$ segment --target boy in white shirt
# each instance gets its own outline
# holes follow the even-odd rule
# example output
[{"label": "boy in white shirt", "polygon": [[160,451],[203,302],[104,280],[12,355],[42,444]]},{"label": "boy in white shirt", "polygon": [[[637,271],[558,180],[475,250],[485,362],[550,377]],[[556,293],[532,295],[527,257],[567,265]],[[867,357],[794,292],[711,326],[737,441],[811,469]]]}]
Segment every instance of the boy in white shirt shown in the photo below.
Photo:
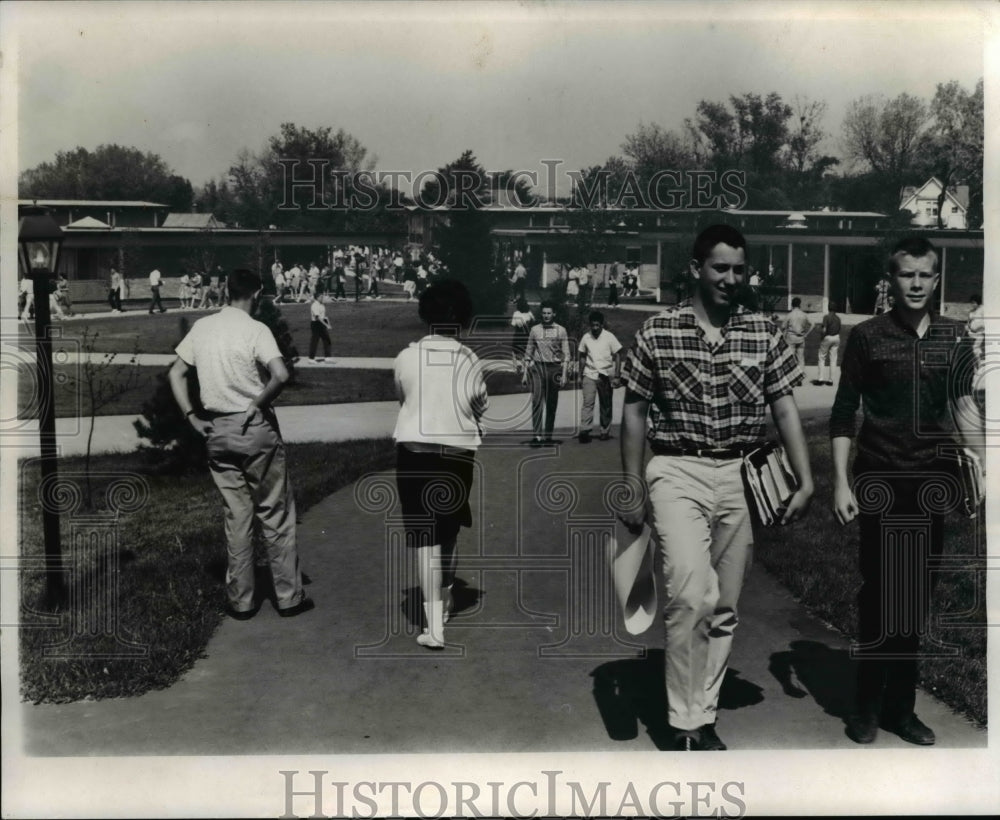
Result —
[{"label": "boy in white shirt", "polygon": [[[323,362],[330,355],[331,341],[329,333],[331,325],[320,293],[316,290],[313,295],[313,299],[310,306],[310,320],[311,334],[309,350],[309,360]],[[316,354],[318,343],[322,340],[325,354],[317,359]]]},{"label": "boy in white shirt", "polygon": [[582,337],[579,344],[579,366],[582,377],[583,400],[579,436],[580,443],[590,442],[595,398],[599,400],[601,440],[608,440],[610,436],[613,388],[619,385],[622,346],[615,335],[604,329],[604,315],[599,311],[592,311],[589,316],[590,332]]},{"label": "boy in white shirt", "polygon": [[[263,287],[260,277],[249,270],[236,270],[228,280],[231,304],[220,311],[197,321],[175,350],[178,356],[168,375],[175,400],[196,431],[206,438],[210,473],[223,498],[228,557],[226,584],[229,616],[243,621],[255,615],[260,603],[255,598],[253,532],[253,517],[259,518],[272,576],[278,614],[286,618],[313,609],[314,603],[304,595],[297,551],[295,502],[286,467],[285,449],[271,405],[290,377],[277,344],[268,327],[250,316]],[[193,408],[188,385],[188,371],[193,368],[197,371],[203,415]],[[269,377],[265,385],[259,373],[260,366],[265,366]]]}]

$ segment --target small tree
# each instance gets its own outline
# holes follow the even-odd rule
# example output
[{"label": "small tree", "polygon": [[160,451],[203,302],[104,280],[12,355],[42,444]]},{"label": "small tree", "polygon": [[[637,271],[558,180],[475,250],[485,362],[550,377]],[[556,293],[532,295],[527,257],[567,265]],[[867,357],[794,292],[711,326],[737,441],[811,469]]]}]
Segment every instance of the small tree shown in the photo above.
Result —
[{"label": "small tree", "polygon": [[451,276],[463,282],[468,289],[478,315],[499,315],[505,312],[509,285],[503,266],[496,263],[491,232],[491,221],[488,215],[478,208],[469,207],[450,211],[450,224],[440,232],[440,255]]},{"label": "small tree", "polygon": [[116,399],[148,383],[148,378],[142,377],[138,360],[138,347],[134,348],[123,375],[113,368],[121,367],[115,361],[116,353],[97,354],[95,349],[99,333],[85,328],[81,340],[82,361],[80,367],[80,375],[75,380],[79,396],[83,399],[89,423],[85,453],[86,503],[88,508],[93,508],[90,468],[93,438],[97,414]]}]

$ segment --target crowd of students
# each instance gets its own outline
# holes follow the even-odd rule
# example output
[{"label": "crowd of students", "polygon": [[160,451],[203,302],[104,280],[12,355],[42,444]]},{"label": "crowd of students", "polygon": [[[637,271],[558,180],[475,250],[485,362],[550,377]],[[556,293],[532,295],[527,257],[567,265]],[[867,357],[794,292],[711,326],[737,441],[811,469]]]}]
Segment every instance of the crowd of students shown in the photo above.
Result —
[{"label": "crowd of students", "polygon": [[[815,490],[808,449],[793,391],[804,379],[799,355],[772,319],[743,305],[738,295],[747,270],[745,237],[729,225],[715,225],[701,232],[691,253],[691,297],[647,319],[626,352],[595,311],[575,352],[588,385],[580,442],[588,443],[595,397],[601,400],[600,438],[610,437],[610,390],[620,382],[626,390],[621,429],[621,478],[638,491],[614,502],[617,516],[628,531],[654,533],[664,574],[665,670],[668,721],[677,750],[725,750],[716,728],[718,699],[738,621],[738,601],[749,563],[755,527],[742,468],[744,458],[765,442],[769,409],[795,481],[777,514],[782,525],[806,516]],[[904,561],[895,560],[882,516],[914,517],[951,471],[940,449],[963,445],[975,459],[984,456],[982,413],[976,406],[962,323],[934,315],[928,306],[939,279],[938,251],[922,237],[901,240],[888,259],[886,279],[896,300],[893,309],[852,329],[829,422],[834,484],[830,505],[841,526],[858,519],[860,567],[858,672],[854,709],[846,719],[847,733],[858,744],[872,743],[881,728],[917,745],[933,745],[935,733],[914,714],[917,659],[933,589],[932,557],[941,554],[943,509],[922,510],[932,521],[926,548],[913,549]],[[260,518],[280,616],[289,617],[315,608],[303,589],[296,542],[296,513],[282,443],[271,405],[289,376],[269,328],[250,318],[264,283],[250,271],[233,272],[230,307],[197,322],[178,347],[170,382],[181,410],[207,441],[211,470],[226,509],[228,612],[240,621],[254,616],[261,602],[254,589],[253,518]],[[482,366],[459,337],[474,315],[469,293],[460,282],[443,278],[422,291],[418,310],[428,332],[397,355],[393,377],[400,405],[395,430],[398,495],[408,548],[415,550],[424,617],[417,643],[432,650],[445,647],[445,626],[452,616],[458,533],[473,520],[469,502],[488,399]],[[565,329],[555,323],[553,305],[543,301],[538,325],[522,298],[513,321],[523,351],[523,376],[532,382],[534,445],[550,439],[557,395],[573,355]],[[885,509],[874,509],[859,488],[872,475],[889,487]],[[204,412],[195,409],[185,376],[197,368]],[[945,360],[921,355],[923,340],[948,343]],[[319,293],[313,290],[314,321],[328,328]],[[851,482],[849,455],[857,442]]]}]

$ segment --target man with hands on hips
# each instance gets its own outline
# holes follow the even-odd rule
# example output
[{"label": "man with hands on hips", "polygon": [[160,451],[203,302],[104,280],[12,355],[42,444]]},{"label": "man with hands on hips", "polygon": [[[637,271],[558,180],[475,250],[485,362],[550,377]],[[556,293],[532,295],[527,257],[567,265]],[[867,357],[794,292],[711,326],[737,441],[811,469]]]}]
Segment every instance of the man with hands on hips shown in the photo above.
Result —
[{"label": "man with hands on hips", "polygon": [[[263,285],[259,276],[249,270],[236,270],[228,279],[230,306],[197,321],[175,350],[178,357],[168,374],[173,395],[192,426],[206,439],[210,472],[224,502],[228,560],[226,585],[229,615],[242,621],[255,615],[260,603],[255,597],[252,526],[255,515],[260,521],[271,571],[279,616],[288,617],[313,609],[313,602],[304,595],[297,551],[295,502],[287,471],[284,446],[271,404],[290,377],[270,328],[250,316]],[[193,409],[186,376],[193,367],[197,373],[204,415]],[[267,383],[261,377],[261,368],[267,369]]]},{"label": "man with hands on hips", "polygon": [[[736,299],[746,272],[746,240],[734,227],[713,224],[695,239],[690,266],[691,297],[646,321],[636,335],[622,374],[626,392],[621,433],[622,466],[625,481],[642,491],[643,504],[618,510],[620,519],[632,532],[639,532],[647,516],[662,550],[665,581],[666,680],[669,721],[677,750],[726,750],[715,729],[717,704],[738,619],[736,606],[750,558],[753,535],[741,472],[742,456],[759,446],[766,437],[765,407],[769,407],[799,485],[784,510],[781,524],[792,523],[806,512],[814,489],[805,440],[793,392],[804,376],[782,333],[769,319],[740,305]],[[646,439],[654,455],[644,469]]]}]

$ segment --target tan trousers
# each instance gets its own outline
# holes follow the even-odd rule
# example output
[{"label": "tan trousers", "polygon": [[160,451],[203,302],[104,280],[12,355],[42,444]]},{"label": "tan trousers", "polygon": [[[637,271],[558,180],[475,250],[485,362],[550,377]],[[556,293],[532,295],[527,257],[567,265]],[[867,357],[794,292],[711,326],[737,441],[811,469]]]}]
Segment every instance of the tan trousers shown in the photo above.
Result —
[{"label": "tan trousers", "polygon": [[297,605],[304,597],[296,543],[296,514],[294,498],[286,467],[284,446],[273,417],[257,417],[244,434],[241,428],[244,413],[215,417],[207,442],[211,475],[223,498],[228,555],[226,586],[230,606],[236,611],[248,611],[254,608],[254,563],[252,524],[255,514],[261,522],[278,608],[286,609]]},{"label": "tan trousers", "polygon": [[664,610],[666,637],[666,681],[669,725],[680,730],[692,730],[715,722],[718,699],[738,621],[737,603],[752,551],[752,529],[740,472],[740,459],[717,460],[695,457],[653,456],[646,470],[652,526],[661,544],[666,592]]}]

